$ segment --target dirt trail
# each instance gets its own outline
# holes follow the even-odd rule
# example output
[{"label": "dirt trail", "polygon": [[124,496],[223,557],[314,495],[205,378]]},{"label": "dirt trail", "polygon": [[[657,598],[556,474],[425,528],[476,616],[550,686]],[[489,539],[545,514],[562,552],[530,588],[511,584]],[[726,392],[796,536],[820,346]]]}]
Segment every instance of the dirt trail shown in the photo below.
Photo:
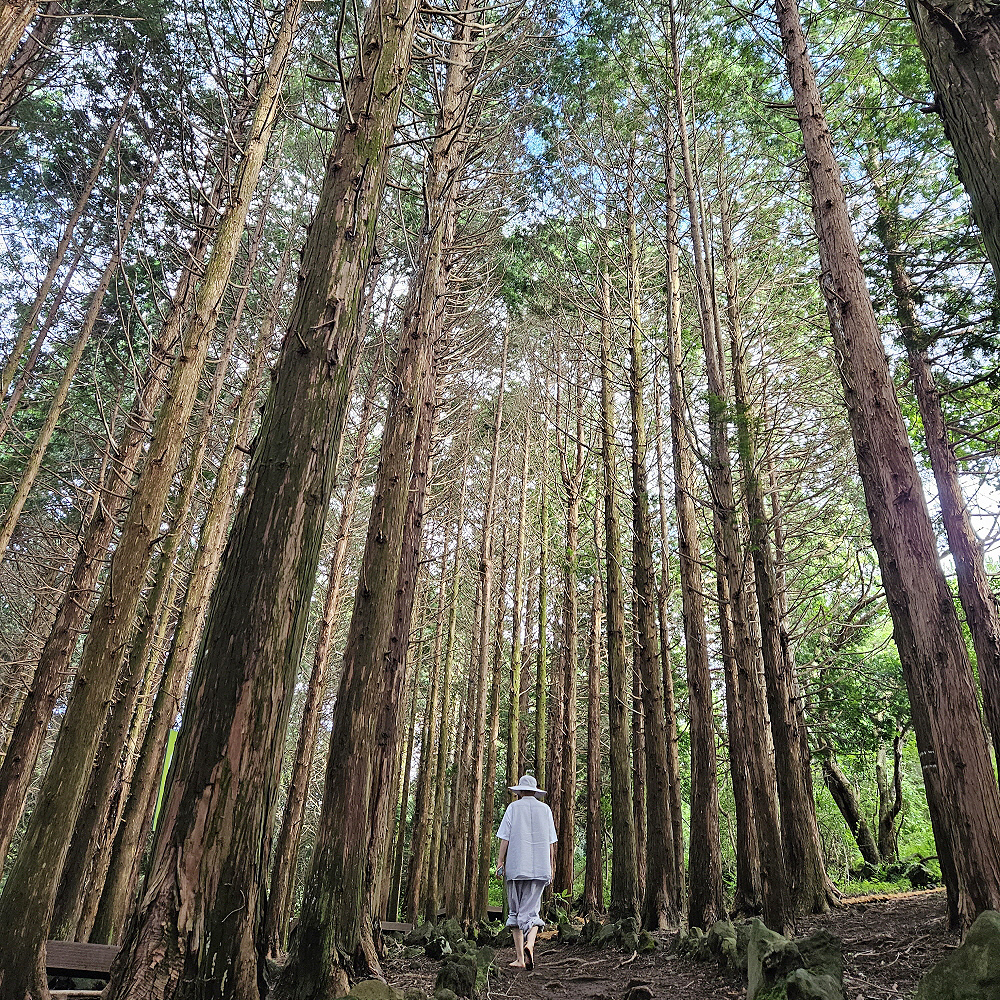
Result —
[{"label": "dirt trail", "polygon": [[[912,997],[921,976],[958,942],[947,929],[944,890],[923,892],[853,899],[829,914],[801,919],[797,932],[798,936],[824,927],[844,940],[846,1000],[905,1000]],[[506,968],[514,953],[509,949],[497,953],[501,968],[491,980],[488,997],[538,998],[546,1000],[622,1000],[633,980],[647,985],[655,998],[666,1000],[742,1000],[746,994],[743,980],[719,972],[714,965],[697,963],[674,955],[668,947],[673,935],[660,935],[665,947],[650,956],[628,957],[612,951],[597,951],[581,945],[561,945],[551,931],[536,945],[536,968],[531,972]],[[390,963],[386,971],[390,982],[399,987],[416,986],[431,992],[439,964],[427,959]]]}]

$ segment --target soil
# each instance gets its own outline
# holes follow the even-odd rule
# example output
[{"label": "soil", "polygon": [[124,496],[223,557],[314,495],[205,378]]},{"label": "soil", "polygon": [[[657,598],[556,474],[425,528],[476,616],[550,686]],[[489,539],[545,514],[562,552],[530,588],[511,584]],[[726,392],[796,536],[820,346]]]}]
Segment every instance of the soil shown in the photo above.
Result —
[{"label": "soil", "polygon": [[[536,968],[530,972],[506,967],[513,958],[512,948],[497,952],[500,970],[491,976],[487,998],[538,998],[542,1000],[623,1000],[631,985],[645,984],[657,1000],[740,1000],[746,997],[745,979],[718,970],[714,964],[698,963],[673,953],[674,934],[659,934],[661,948],[649,956],[628,956],[612,951],[597,951],[586,946],[560,944],[552,930],[541,934],[535,950]],[[850,899],[828,914],[800,919],[795,936],[805,936],[823,927],[843,940],[846,1000],[899,1000],[913,997],[920,978],[959,941],[948,931],[944,890]],[[389,983],[400,988],[415,986],[431,994],[439,963],[423,958],[388,962],[385,969]]]}]

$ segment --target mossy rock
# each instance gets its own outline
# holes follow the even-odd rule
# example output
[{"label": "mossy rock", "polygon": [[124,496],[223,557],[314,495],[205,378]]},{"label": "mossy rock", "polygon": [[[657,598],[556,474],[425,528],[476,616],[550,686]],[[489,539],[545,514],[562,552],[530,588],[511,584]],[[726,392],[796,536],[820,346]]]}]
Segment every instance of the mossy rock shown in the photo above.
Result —
[{"label": "mossy rock", "polygon": [[610,922],[602,925],[592,938],[590,943],[595,947],[606,947],[620,945],[621,941],[621,926],[617,923]]},{"label": "mossy rock", "polygon": [[758,918],[752,922],[748,961],[748,1000],[774,1000],[785,996],[783,992],[775,992],[776,988],[783,987],[784,981],[789,974],[803,965],[798,948],[789,939],[766,927]]},{"label": "mossy rock", "polygon": [[447,939],[454,949],[458,942],[465,939],[465,935],[462,927],[456,918],[451,917],[436,925],[435,930],[436,935]]},{"label": "mossy rock", "polygon": [[907,871],[906,876],[914,889],[920,889],[929,887],[935,885],[937,880],[931,871],[921,864],[915,864]]},{"label": "mossy rock", "polygon": [[712,955],[722,967],[737,970],[740,966],[737,932],[733,924],[727,920],[718,920],[710,927],[706,937],[706,944]]},{"label": "mossy rock", "polygon": [[402,991],[390,986],[382,981],[373,979],[360,981],[353,986],[348,995],[357,1000],[404,1000],[404,995]]},{"label": "mossy rock", "polygon": [[575,924],[568,920],[564,919],[558,923],[558,937],[561,942],[570,944],[578,942],[581,937],[581,928]]},{"label": "mossy rock", "polygon": [[656,939],[648,931],[644,930],[639,933],[637,941],[637,946],[635,950],[640,954],[649,954],[656,951],[658,946]]},{"label": "mossy rock", "polygon": [[403,990],[404,1000],[428,1000],[427,994],[422,990],[416,987],[408,987]]},{"label": "mossy rock", "polygon": [[411,929],[403,938],[404,945],[413,946],[419,945],[420,946],[426,945],[434,935],[434,925],[427,921]]},{"label": "mossy rock", "polygon": [[416,946],[412,946],[408,947],[404,947],[402,954],[403,958],[407,960],[412,960],[424,956],[425,952],[424,948]]},{"label": "mossy rock", "polygon": [[601,929],[602,925],[601,916],[597,913],[592,911],[586,916],[581,933],[581,940],[585,943],[590,943]]},{"label": "mossy rock", "polygon": [[433,937],[427,944],[424,950],[427,957],[436,960],[440,960],[453,953],[452,945],[445,937]]},{"label": "mossy rock", "polygon": [[785,996],[790,1000],[844,1000],[844,993],[841,979],[828,975],[811,972],[805,969],[797,969],[787,977],[785,984]]},{"label": "mossy rock", "polygon": [[951,954],[932,968],[919,984],[916,996],[917,1000],[1000,1000],[1000,912],[984,910],[975,921],[963,944]]},{"label": "mossy rock", "polygon": [[452,990],[459,997],[471,998],[475,996],[477,981],[479,970],[474,959],[467,955],[463,956],[452,955],[446,956],[438,973],[435,983],[435,996],[440,989]]},{"label": "mossy rock", "polygon": [[434,991],[434,1000],[459,1000],[457,995],[452,989],[442,989]]}]

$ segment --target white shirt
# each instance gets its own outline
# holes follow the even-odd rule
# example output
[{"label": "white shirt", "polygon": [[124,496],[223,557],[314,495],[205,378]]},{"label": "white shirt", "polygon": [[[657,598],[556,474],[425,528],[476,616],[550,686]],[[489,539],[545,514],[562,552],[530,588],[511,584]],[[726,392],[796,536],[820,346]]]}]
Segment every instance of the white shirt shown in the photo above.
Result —
[{"label": "white shirt", "polygon": [[543,801],[534,796],[527,795],[508,805],[500,824],[497,835],[498,839],[507,840],[509,844],[505,864],[505,880],[537,879],[546,881],[551,880],[550,845],[558,840],[551,810]]}]

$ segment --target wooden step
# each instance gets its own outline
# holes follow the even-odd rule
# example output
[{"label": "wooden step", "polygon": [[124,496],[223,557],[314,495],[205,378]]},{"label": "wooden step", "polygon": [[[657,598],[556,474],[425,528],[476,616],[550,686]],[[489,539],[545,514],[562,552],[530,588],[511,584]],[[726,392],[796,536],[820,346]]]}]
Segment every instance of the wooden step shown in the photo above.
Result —
[{"label": "wooden step", "polygon": [[46,945],[46,966],[49,974],[74,978],[106,977],[110,970],[113,959],[120,950],[118,946],[84,943],[80,942],[48,941]]}]

